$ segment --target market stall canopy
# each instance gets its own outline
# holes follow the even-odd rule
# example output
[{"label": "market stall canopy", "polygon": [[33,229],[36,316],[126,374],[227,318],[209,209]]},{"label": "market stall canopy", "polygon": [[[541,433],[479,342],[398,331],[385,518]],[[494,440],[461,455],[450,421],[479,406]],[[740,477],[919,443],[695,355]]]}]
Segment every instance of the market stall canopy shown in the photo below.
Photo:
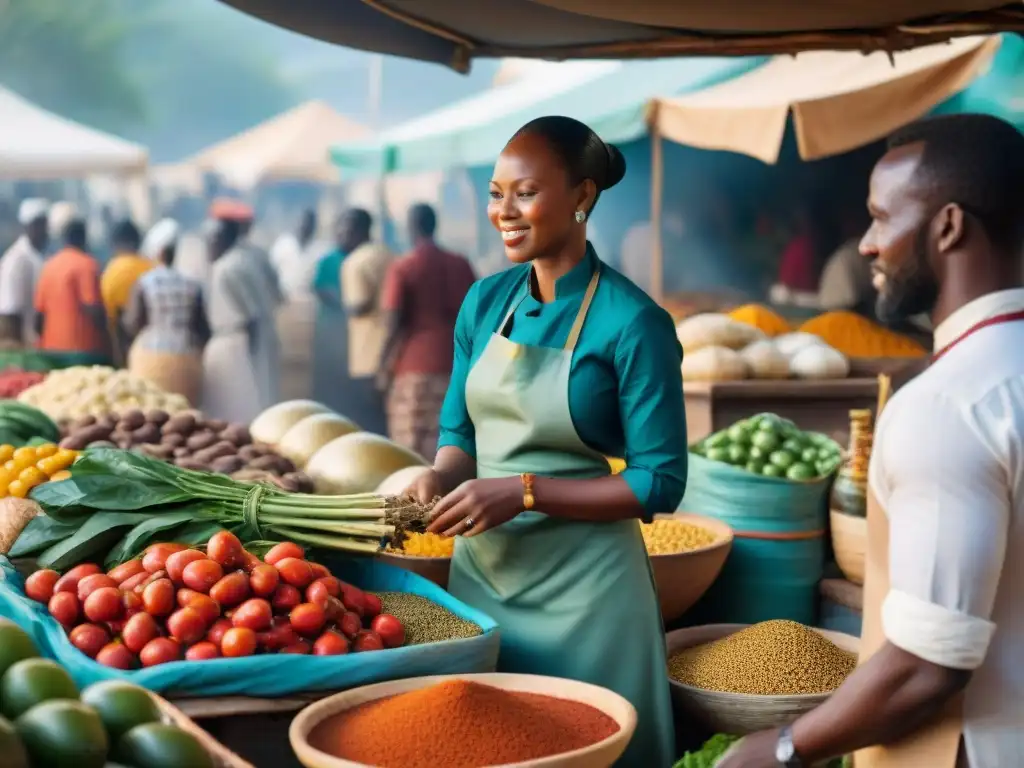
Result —
[{"label": "market stall canopy", "polygon": [[322,101],[310,101],[211,147],[184,162],[202,173],[215,173],[237,188],[249,188],[263,181],[276,180],[303,181],[330,183],[338,181],[338,171],[329,158],[330,147],[335,143],[355,140],[368,134],[368,129],[353,122]]},{"label": "market stall canopy", "polygon": [[148,151],[143,147],[72,121],[38,107],[14,93],[0,87],[0,177],[14,179],[63,179],[102,174],[132,174],[144,171],[148,161]]},{"label": "market stall canopy", "polygon": [[608,142],[623,143],[646,134],[645,107],[649,100],[658,96],[681,94],[709,86],[744,73],[764,62],[762,57],[726,59],[705,58],[631,62],[571,62],[547,67],[543,71],[503,86],[498,86],[383,132],[372,141],[335,145],[331,156],[342,169],[352,173],[416,173],[492,163],[514,132],[531,119],[550,114],[566,115],[584,121]]},{"label": "market stall canopy", "polygon": [[278,0],[221,0],[229,5],[271,23],[344,46],[429,61],[467,72],[473,57],[574,58],[650,58],[693,55],[764,55],[810,50],[902,50],[963,36],[1024,29],[1024,4],[1002,0],[868,0],[814,3],[808,0],[588,0]]},{"label": "market stall canopy", "polygon": [[778,161],[788,118],[792,114],[800,157],[808,160],[839,154],[882,138],[897,128],[922,116],[967,86],[989,66],[1000,42],[998,37],[980,38],[973,37],[890,55],[879,52],[866,56],[853,52],[810,52],[793,57],[780,55],[758,69],[697,93],[653,101],[648,112],[653,127],[665,138],[689,146],[747,154],[770,164]]}]

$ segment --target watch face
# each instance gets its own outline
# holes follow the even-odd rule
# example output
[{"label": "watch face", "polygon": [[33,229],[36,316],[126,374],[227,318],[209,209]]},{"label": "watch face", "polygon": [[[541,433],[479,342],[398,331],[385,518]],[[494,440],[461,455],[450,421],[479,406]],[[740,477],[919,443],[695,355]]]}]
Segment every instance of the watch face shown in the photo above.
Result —
[{"label": "watch face", "polygon": [[781,732],[777,743],[775,755],[777,762],[784,766],[795,765],[794,761],[796,756],[795,749],[792,739],[791,731],[787,728]]}]

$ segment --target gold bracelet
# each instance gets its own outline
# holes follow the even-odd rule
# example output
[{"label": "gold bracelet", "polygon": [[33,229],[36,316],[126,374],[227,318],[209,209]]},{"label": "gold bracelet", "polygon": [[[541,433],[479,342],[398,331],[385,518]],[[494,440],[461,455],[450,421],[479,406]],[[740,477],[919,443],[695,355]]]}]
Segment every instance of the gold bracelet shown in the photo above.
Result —
[{"label": "gold bracelet", "polygon": [[535,498],[533,492],[533,484],[535,479],[535,475],[531,473],[522,473],[520,477],[523,487],[523,505],[525,510],[531,510],[535,503]]}]

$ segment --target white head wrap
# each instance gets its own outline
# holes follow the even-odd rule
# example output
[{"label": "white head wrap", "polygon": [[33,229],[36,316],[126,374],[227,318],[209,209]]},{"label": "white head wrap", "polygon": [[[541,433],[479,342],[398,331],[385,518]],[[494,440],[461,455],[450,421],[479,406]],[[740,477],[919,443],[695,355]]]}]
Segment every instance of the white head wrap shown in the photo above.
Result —
[{"label": "white head wrap", "polygon": [[140,250],[142,255],[153,260],[158,259],[168,247],[176,243],[180,233],[180,226],[174,219],[164,218],[156,223],[147,233],[144,238]]},{"label": "white head wrap", "polygon": [[65,228],[72,220],[79,217],[79,212],[77,206],[72,203],[64,201],[60,201],[53,204],[49,211],[49,227],[51,235],[58,237],[62,235]]},{"label": "white head wrap", "polygon": [[18,215],[18,221],[23,226],[27,226],[39,219],[47,216],[50,208],[48,200],[40,198],[30,198],[22,201],[19,208]]}]

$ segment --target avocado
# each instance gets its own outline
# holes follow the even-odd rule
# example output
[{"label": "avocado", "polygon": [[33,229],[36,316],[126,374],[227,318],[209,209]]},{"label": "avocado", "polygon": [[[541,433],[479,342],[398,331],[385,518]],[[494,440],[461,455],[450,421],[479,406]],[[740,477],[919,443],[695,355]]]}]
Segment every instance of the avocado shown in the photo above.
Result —
[{"label": "avocado", "polygon": [[78,701],[55,700],[45,702],[33,707],[16,720],[15,727],[31,759],[33,768],[105,768],[109,741],[101,720],[94,710]]},{"label": "avocado", "polygon": [[82,702],[93,708],[102,720],[112,742],[116,744],[123,735],[136,726],[161,721],[161,712],[155,701],[148,691],[136,685],[116,680],[97,682],[83,691],[81,697]]},{"label": "avocado", "polygon": [[115,750],[114,758],[135,768],[216,768],[212,757],[192,735],[175,726],[156,723],[151,723],[134,727],[120,739]]},{"label": "avocado", "polygon": [[39,657],[38,651],[29,637],[17,624],[5,619],[0,619],[0,677],[2,677],[9,667],[21,660]]},{"label": "avocado", "polygon": [[22,742],[13,724],[0,716],[0,763],[6,768],[30,768],[28,755]]},{"label": "avocado", "polygon": [[45,701],[60,699],[78,700],[79,694],[78,689],[66,671],[58,664],[49,660],[37,658],[20,660],[10,667],[0,681],[0,714],[11,719],[17,718],[34,706]]}]

